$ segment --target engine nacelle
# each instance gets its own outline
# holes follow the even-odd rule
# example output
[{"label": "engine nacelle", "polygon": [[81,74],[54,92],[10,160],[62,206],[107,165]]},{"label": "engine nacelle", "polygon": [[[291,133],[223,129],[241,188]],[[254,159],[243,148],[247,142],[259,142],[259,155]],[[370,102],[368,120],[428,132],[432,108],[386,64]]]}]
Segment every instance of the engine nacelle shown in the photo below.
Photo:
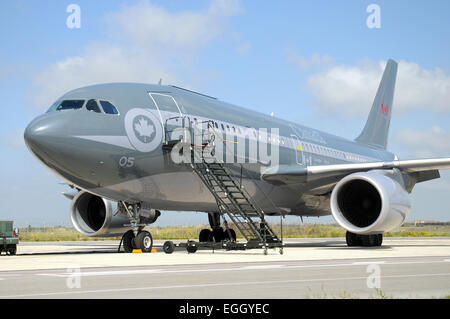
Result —
[{"label": "engine nacelle", "polygon": [[84,191],[81,191],[73,198],[71,206],[71,221],[76,230],[84,235],[94,237],[108,237],[121,236],[131,228],[123,225],[125,224],[130,224],[129,219],[119,216],[114,216],[115,212],[117,212],[117,207],[115,207],[115,202],[97,196]]},{"label": "engine nacelle", "polygon": [[393,229],[402,225],[409,215],[411,206],[408,194],[404,188],[395,180],[387,176],[374,171],[367,172],[355,173],[345,177],[336,185],[331,195],[331,208],[332,214],[337,223],[350,232],[357,234],[379,234]]}]

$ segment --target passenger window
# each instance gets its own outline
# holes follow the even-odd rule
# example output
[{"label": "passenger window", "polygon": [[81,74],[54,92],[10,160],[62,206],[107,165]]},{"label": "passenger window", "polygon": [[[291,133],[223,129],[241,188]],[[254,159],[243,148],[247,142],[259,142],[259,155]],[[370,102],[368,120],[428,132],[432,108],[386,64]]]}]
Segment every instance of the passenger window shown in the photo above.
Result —
[{"label": "passenger window", "polygon": [[61,104],[55,109],[58,110],[64,110],[75,109],[79,109],[83,106],[84,102],[84,100],[65,100],[61,102]]},{"label": "passenger window", "polygon": [[170,96],[158,94],[151,94],[151,95],[155,101],[158,107],[161,111],[168,111],[172,112],[179,113],[179,110],[173,98]]},{"label": "passenger window", "polygon": [[97,113],[101,113],[101,111],[98,105],[96,100],[92,99],[88,101],[86,105],[86,109],[89,111],[93,111]]},{"label": "passenger window", "polygon": [[110,103],[111,102],[105,101],[100,101],[100,103],[103,109],[106,114],[118,114],[118,112],[115,106]]}]

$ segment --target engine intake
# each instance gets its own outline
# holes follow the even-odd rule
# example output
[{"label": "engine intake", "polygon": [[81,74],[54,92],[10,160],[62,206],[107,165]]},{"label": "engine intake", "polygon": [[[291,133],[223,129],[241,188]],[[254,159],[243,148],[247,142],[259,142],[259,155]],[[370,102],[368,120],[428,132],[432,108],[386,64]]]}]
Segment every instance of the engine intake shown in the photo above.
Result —
[{"label": "engine intake", "polygon": [[106,237],[121,236],[131,228],[122,225],[129,224],[129,220],[120,216],[114,216],[114,212],[118,209],[113,208],[115,203],[109,200],[97,196],[84,191],[81,191],[73,198],[71,208],[71,221],[76,230],[84,235],[94,237]]},{"label": "engine intake", "polygon": [[369,172],[355,173],[342,179],[335,187],[331,196],[331,209],[333,216],[338,224],[350,232],[358,234],[379,234],[393,229],[402,225],[408,216],[410,211],[410,202],[407,191],[395,180],[374,170]]}]

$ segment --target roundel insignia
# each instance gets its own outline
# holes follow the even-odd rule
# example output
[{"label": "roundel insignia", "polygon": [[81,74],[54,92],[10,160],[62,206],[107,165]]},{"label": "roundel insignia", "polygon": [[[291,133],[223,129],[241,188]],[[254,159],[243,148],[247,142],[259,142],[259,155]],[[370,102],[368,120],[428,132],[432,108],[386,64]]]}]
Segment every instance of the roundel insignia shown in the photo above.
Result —
[{"label": "roundel insignia", "polygon": [[157,148],[162,143],[162,127],[159,119],[149,110],[137,108],[129,110],[125,117],[125,129],[129,140],[132,146],[137,150],[141,152],[150,152]]}]

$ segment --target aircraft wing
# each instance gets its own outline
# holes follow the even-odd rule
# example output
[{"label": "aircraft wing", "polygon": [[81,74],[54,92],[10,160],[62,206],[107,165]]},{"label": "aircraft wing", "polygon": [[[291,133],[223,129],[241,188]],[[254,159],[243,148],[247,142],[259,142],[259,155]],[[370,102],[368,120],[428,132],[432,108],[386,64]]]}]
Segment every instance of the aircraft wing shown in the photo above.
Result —
[{"label": "aircraft wing", "polygon": [[291,184],[300,183],[323,178],[343,176],[356,172],[367,171],[377,169],[391,169],[396,168],[407,174],[415,175],[419,182],[440,177],[438,170],[445,169],[450,169],[450,158],[437,158],[433,159],[397,160],[384,162],[384,161],[377,162],[361,163],[322,165],[310,166],[282,165],[268,168],[266,171],[263,171],[261,178],[266,181],[276,184]]}]

